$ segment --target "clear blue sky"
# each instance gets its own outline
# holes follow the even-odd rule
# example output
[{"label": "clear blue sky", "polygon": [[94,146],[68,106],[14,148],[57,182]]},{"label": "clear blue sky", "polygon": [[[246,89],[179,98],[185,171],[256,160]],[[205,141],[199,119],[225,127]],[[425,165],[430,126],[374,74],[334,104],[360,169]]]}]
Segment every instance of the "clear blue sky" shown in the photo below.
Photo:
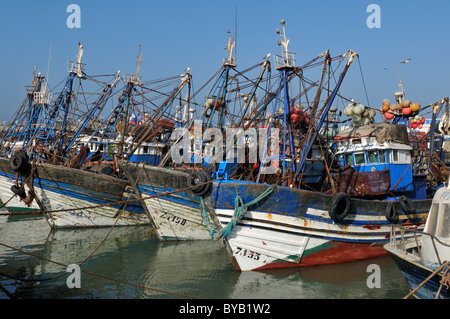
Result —
[{"label": "clear blue sky", "polygon": [[[111,74],[119,70],[123,73],[135,73],[138,44],[142,45],[144,58],[140,72],[144,81],[183,73],[184,69],[189,66],[197,87],[203,83],[219,68],[226,53],[227,30],[234,31],[237,19],[237,63],[239,68],[244,69],[257,63],[268,53],[279,54],[277,29],[281,19],[286,20],[287,34],[291,41],[290,48],[296,55],[298,65],[329,49],[333,56],[351,49],[358,52],[371,106],[379,109],[384,98],[393,99],[393,94],[398,88],[398,71],[400,67],[407,98],[425,105],[450,95],[449,77],[450,27],[448,20],[450,9],[450,0],[417,1],[411,0],[369,0],[338,1],[334,0],[313,1],[293,0],[169,0],[159,1],[49,0],[45,1],[27,0],[0,0],[0,71],[0,120],[9,120],[24,98],[23,86],[30,84],[34,65],[45,75],[47,71],[50,46],[52,46],[49,83],[55,85],[67,76],[66,61],[75,59],[78,41],[84,45],[83,62],[87,64],[87,74]],[[340,92],[344,95],[367,104],[358,63],[353,63]],[[71,29],[66,26],[67,6],[73,2],[81,7],[81,29]],[[379,4],[381,11],[381,29],[369,29],[365,22],[370,14],[366,10],[370,3]],[[400,66],[400,62],[411,57],[411,62]]]}]

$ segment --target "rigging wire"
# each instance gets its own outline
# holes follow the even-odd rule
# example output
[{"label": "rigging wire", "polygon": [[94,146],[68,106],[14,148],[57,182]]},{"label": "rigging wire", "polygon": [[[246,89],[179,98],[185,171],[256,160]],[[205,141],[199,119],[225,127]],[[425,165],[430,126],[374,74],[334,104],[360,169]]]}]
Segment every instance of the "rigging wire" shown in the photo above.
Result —
[{"label": "rigging wire", "polygon": [[357,55],[359,67],[363,83],[365,93],[368,105],[370,108],[370,104],[369,100],[366,86],[363,73],[360,61],[359,55]]}]

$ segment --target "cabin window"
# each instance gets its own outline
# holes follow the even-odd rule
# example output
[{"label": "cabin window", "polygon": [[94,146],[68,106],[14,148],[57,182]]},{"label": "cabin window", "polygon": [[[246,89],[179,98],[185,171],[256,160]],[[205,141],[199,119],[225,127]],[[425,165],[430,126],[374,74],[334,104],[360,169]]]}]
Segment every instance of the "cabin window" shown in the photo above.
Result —
[{"label": "cabin window", "polygon": [[403,151],[404,155],[405,162],[409,163],[410,161],[411,163],[411,153],[408,151]]},{"label": "cabin window", "polygon": [[411,162],[411,155],[409,151],[403,150],[392,150],[392,161],[395,162],[407,163]]},{"label": "cabin window", "polygon": [[449,237],[450,233],[450,228],[449,224],[450,212],[447,205],[442,204],[440,205],[438,225],[439,228],[436,234],[438,237],[447,238]]},{"label": "cabin window", "polygon": [[356,153],[354,154],[355,156],[355,163],[356,165],[365,164],[366,162],[364,153]]},{"label": "cabin window", "polygon": [[392,160],[393,162],[397,162],[399,161],[398,150],[392,150]]},{"label": "cabin window", "polygon": [[386,154],[384,150],[380,150],[379,153],[379,163],[385,163],[386,161]]},{"label": "cabin window", "polygon": [[[427,226],[425,230],[424,231],[431,234],[436,235],[437,226],[437,222],[439,211],[439,203],[433,203],[431,206],[431,208],[429,214],[427,218]],[[446,207],[446,205],[441,205],[444,207]]]},{"label": "cabin window", "polygon": [[352,153],[349,153],[345,155],[345,159],[346,165],[354,165]]},{"label": "cabin window", "polygon": [[143,149],[143,153],[148,153],[148,146],[144,146]]},{"label": "cabin window", "polygon": [[372,150],[374,151],[369,151],[367,152],[368,156],[368,160],[369,164],[372,163],[378,163],[377,152],[376,150]]}]

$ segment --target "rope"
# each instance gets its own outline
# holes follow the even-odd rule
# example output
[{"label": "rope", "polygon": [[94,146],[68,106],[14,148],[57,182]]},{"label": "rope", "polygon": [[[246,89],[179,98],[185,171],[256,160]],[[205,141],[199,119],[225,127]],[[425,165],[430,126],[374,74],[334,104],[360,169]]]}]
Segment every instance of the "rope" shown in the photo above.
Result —
[{"label": "rope", "polygon": [[370,108],[370,104],[367,91],[366,85],[364,79],[363,73],[360,61],[359,55],[357,55],[358,59],[359,66],[362,79],[364,89],[368,105]]},{"label": "rope", "polygon": [[205,225],[208,230],[210,236],[213,240],[217,238],[217,234],[218,234],[214,226],[209,217],[209,215],[206,209],[203,197],[200,196],[200,201],[202,209],[201,215],[202,214],[203,221]]},{"label": "rope", "polygon": [[[243,218],[249,207],[255,205],[268,196],[273,192],[277,185],[273,185],[268,188],[261,194],[258,197],[246,204],[244,202],[241,196],[236,191],[235,206],[233,216],[228,224],[223,228],[221,230],[217,236],[212,239],[225,238],[231,233],[232,229],[236,226],[237,222]],[[203,211],[202,214],[203,216]],[[202,202],[203,205],[203,201]]]},{"label": "rope", "polygon": [[[446,262],[441,265],[434,271],[420,284],[403,298],[403,299],[407,299],[408,298],[424,285],[427,282],[432,278],[440,271],[445,267],[450,265],[450,262]],[[443,280],[441,280],[441,285],[435,298],[437,299],[438,296],[440,292],[442,285],[446,283],[446,279],[445,281],[443,277]],[[448,269],[447,269],[445,273],[449,272],[448,271]]]},{"label": "rope", "polygon": [[448,273],[450,269],[450,268],[447,268],[444,272],[441,279],[439,288],[435,297],[435,299],[437,299],[443,286],[445,286],[447,290],[449,287],[450,279],[450,275]]}]

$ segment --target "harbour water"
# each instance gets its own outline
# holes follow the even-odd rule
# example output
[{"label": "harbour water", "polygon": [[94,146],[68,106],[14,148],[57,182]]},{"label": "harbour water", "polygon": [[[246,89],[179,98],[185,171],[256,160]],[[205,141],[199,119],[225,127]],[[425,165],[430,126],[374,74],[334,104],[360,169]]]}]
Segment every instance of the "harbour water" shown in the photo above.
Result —
[{"label": "harbour water", "polygon": [[[151,227],[145,226],[74,230],[52,230],[43,216],[31,215],[17,216],[0,216],[0,273],[1,299],[187,299],[336,299],[398,299],[404,297],[409,291],[405,280],[389,257],[384,257],[344,264],[294,269],[273,270],[261,272],[236,272],[232,266],[222,243],[215,241],[204,241],[169,243],[161,243]],[[80,264],[80,288],[69,288],[67,265]],[[370,276],[374,273],[370,265],[379,266],[380,286],[375,288]]]}]

